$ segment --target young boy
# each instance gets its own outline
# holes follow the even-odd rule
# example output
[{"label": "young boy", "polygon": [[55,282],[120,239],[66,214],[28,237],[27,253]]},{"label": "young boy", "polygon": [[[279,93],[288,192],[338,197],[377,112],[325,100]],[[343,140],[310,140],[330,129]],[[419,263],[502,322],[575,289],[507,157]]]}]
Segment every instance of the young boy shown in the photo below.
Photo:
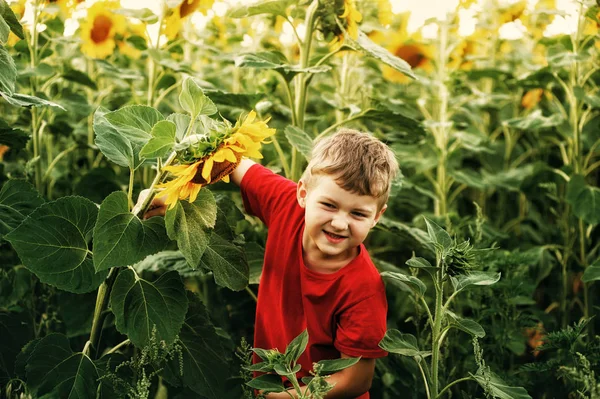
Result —
[{"label": "young boy", "polygon": [[[316,143],[308,166],[297,184],[248,159],[243,159],[231,175],[231,180],[240,186],[246,212],[262,220],[269,227],[262,276],[260,281],[256,314],[254,347],[266,349],[276,348],[283,351],[293,338],[307,328],[309,336],[308,346],[298,361],[302,366],[298,378],[308,376],[314,362],[325,359],[362,357],[357,364],[327,378],[335,386],[325,398],[368,398],[375,367],[375,359],[387,355],[378,345],[386,331],[387,306],[384,285],[363,244],[368,233],[385,211],[391,183],[399,169],[394,155],[386,145],[366,133],[344,129]],[[268,394],[268,399],[289,398],[288,393]]]}]

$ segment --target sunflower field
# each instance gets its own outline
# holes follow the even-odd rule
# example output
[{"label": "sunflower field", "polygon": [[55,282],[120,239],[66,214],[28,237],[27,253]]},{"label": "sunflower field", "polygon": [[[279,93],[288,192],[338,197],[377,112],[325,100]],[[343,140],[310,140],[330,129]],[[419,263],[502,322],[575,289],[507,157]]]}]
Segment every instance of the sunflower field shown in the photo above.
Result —
[{"label": "sunflower field", "polygon": [[[440,0],[442,12],[411,29],[412,13],[395,11],[396,4],[419,9],[417,0],[163,0],[122,3],[116,0],[0,0],[0,398],[165,398],[248,399],[283,390],[279,373],[298,385],[293,370],[308,338],[305,334],[292,341],[284,354],[255,348],[271,378],[252,379],[251,359],[257,294],[267,232],[258,219],[244,214],[240,192],[227,175],[246,156],[295,181],[300,178],[315,140],[346,127],[368,132],[391,146],[403,172],[393,186],[386,212],[365,243],[386,284],[388,332],[380,344],[390,355],[377,361],[370,396],[375,399],[436,398],[600,398],[600,229],[600,2],[577,0],[564,7],[556,0]],[[305,398],[323,398],[329,387],[325,375],[352,365],[342,362],[317,363]],[[158,193],[168,199],[166,217],[143,218]],[[573,28],[558,34],[551,26],[569,19]],[[464,30],[467,15],[472,27]]]}]

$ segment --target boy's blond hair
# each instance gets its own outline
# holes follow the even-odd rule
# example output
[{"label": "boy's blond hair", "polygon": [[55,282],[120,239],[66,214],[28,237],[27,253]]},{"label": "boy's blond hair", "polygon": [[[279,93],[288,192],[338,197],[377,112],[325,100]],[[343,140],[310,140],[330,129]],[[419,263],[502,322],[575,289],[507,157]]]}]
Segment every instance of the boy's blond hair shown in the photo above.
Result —
[{"label": "boy's blond hair", "polygon": [[306,185],[310,187],[311,179],[315,176],[326,174],[334,177],[337,184],[345,190],[362,195],[369,195],[377,198],[380,210],[389,198],[390,187],[398,172],[399,168],[394,154],[387,145],[369,134],[351,129],[341,129],[332,135],[317,141],[312,149],[311,158],[301,178]]}]

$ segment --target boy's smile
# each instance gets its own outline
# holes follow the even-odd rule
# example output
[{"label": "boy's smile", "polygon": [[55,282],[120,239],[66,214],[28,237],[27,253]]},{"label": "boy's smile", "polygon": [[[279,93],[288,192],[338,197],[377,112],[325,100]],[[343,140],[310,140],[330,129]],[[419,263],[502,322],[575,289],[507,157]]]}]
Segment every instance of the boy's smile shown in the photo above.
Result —
[{"label": "boy's smile", "polygon": [[358,247],[365,239],[369,231],[376,223],[385,209],[378,210],[378,202],[376,197],[349,192],[340,187],[333,177],[326,175],[312,176],[312,182],[308,185],[302,180],[298,183],[297,196],[299,205],[305,209],[305,227],[302,239],[303,251],[306,264],[309,268],[324,272],[333,272],[344,266],[358,255]]}]

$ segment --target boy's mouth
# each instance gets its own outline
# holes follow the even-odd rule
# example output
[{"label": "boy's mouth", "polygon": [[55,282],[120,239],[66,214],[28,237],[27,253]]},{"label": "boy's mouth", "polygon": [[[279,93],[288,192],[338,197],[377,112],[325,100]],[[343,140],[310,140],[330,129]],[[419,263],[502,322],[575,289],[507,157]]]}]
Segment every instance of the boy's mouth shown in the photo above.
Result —
[{"label": "boy's mouth", "polygon": [[325,230],[323,230],[324,233],[327,239],[331,242],[338,243],[348,237],[344,236],[329,232]]}]

